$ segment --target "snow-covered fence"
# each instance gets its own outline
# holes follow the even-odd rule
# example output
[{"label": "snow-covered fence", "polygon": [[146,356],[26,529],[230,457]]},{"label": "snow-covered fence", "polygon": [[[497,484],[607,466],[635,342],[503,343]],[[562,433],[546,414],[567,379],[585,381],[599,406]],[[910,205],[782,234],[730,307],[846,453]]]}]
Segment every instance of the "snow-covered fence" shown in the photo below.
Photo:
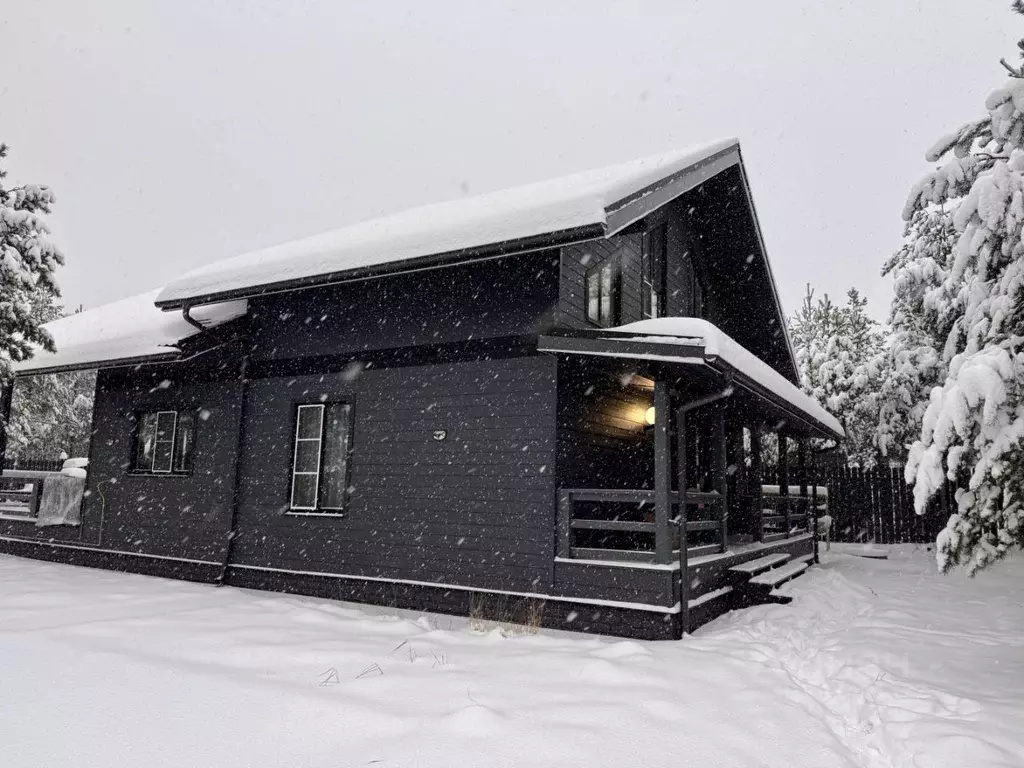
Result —
[{"label": "snow-covered fence", "polygon": [[870,469],[843,467],[828,467],[817,471],[817,483],[828,487],[829,513],[833,519],[831,540],[842,542],[871,542],[881,544],[912,543],[932,543],[945,524],[949,512],[942,493],[930,506],[925,514],[919,516],[914,512],[912,488],[904,482],[903,467],[877,467]]},{"label": "snow-covered fence", "polygon": [[5,463],[4,470],[21,470],[33,472],[59,472],[62,468],[64,460],[58,457],[53,458],[36,456],[20,456],[13,458],[9,458]]}]

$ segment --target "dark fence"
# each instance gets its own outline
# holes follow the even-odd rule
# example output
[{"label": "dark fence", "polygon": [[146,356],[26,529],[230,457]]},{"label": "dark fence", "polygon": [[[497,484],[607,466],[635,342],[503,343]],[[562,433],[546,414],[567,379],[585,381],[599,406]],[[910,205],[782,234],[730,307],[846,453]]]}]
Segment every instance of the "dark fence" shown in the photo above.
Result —
[{"label": "dark fence", "polygon": [[903,468],[876,467],[872,469],[841,467],[826,467],[817,471],[817,484],[827,486],[829,513],[833,517],[832,540],[843,542],[871,542],[881,544],[920,543],[932,543],[947,521],[950,495],[948,491],[931,501],[924,515],[915,514],[912,487],[905,482]]},{"label": "dark fence", "polygon": [[15,469],[34,472],[51,472],[60,471],[63,466],[63,460],[59,458],[52,458],[33,456],[20,456],[22,457],[8,458],[5,462],[4,469]]}]

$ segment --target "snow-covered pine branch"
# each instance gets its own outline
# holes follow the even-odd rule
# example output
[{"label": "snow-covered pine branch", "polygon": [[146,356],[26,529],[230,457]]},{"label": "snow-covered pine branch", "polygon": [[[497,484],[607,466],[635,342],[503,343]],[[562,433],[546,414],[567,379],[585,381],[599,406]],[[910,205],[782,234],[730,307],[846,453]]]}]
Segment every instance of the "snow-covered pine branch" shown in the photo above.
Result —
[{"label": "snow-covered pine branch", "polygon": [[[62,254],[49,238],[50,230],[43,216],[51,211],[55,198],[48,186],[27,185],[8,188],[4,182],[7,173],[0,168],[0,379],[10,378],[9,362],[29,359],[37,346],[53,351],[53,341],[33,313],[32,297],[36,292],[57,298],[60,294],[55,278],[55,271],[64,261]],[[6,145],[0,143],[0,160],[6,158],[8,149]]]},{"label": "snow-covered pine branch", "polygon": [[955,156],[913,188],[903,214],[909,220],[932,204],[943,205],[962,195],[951,219],[957,236],[942,284],[928,292],[928,309],[943,321],[934,326],[946,334],[935,343],[939,366],[947,367],[941,385],[932,389],[923,415],[921,434],[911,449],[905,475],[914,484],[915,503],[920,513],[947,479],[954,484],[957,507],[937,542],[938,563],[944,569],[963,564],[972,574],[1024,543],[1024,249],[1024,78],[1012,77],[986,98],[987,117],[964,126],[956,141],[938,143],[941,154]]}]

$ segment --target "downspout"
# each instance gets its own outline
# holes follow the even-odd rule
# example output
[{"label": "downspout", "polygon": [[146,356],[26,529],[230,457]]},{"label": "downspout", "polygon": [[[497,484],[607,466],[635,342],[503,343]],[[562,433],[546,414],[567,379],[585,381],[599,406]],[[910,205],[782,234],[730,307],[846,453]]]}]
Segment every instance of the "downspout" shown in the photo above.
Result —
[{"label": "downspout", "polygon": [[[680,536],[679,558],[680,566],[680,637],[689,631],[689,599],[690,585],[687,573],[688,563],[685,461],[685,436],[683,432],[686,413],[730,397],[735,391],[731,376],[727,378],[727,385],[723,390],[684,404],[680,405],[676,412],[678,429],[677,440],[682,449],[676,459],[680,462],[680,486],[678,492]],[[722,515],[728,514],[723,504]]]},{"label": "downspout", "polygon": [[242,456],[245,443],[245,431],[247,404],[249,387],[248,372],[248,354],[242,358],[239,370],[240,398],[239,423],[235,459],[231,506],[231,514],[228,533],[221,570],[216,580],[216,586],[222,586],[226,583],[234,547],[234,543],[238,533],[238,519],[241,495],[241,484],[243,472]]},{"label": "downspout", "polygon": [[191,305],[184,305],[182,308],[182,316],[188,323],[196,328],[200,331],[206,330],[206,327],[201,324],[201,323],[191,316]]}]

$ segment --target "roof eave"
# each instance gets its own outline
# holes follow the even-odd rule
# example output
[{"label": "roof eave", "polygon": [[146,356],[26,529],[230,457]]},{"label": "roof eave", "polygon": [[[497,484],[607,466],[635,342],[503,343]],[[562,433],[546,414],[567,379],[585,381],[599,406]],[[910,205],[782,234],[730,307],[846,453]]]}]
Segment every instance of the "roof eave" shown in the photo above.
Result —
[{"label": "roof eave", "polygon": [[35,368],[24,368],[14,372],[14,378],[21,378],[40,375],[63,373],[87,370],[98,370],[111,368],[132,367],[149,364],[171,362],[177,361],[181,355],[181,351],[172,352],[97,361],[88,361],[80,363],[58,366]]},{"label": "roof eave", "polygon": [[167,311],[246,298],[250,298],[336,284],[379,278],[392,275],[429,270],[544,250],[606,237],[606,230],[603,221],[587,225],[511,240],[364,267],[308,276],[256,286],[207,293],[156,301],[156,306]]}]

